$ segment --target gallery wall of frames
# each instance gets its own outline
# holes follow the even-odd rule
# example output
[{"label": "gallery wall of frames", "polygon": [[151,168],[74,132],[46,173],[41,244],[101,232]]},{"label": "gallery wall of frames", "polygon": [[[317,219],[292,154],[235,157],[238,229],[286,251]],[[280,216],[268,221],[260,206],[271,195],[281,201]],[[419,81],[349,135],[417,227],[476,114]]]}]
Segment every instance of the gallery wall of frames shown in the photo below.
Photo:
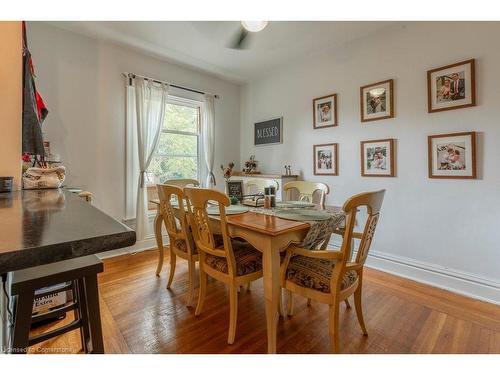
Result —
[{"label": "gallery wall of frames", "polygon": [[[475,59],[467,60],[432,69],[427,71],[427,96],[429,113],[460,109],[475,106],[476,89],[475,84]],[[471,131],[455,133],[428,135],[428,178],[454,178],[461,179],[476,178],[476,132]],[[395,118],[394,98],[396,94],[394,78],[360,87],[360,98],[359,102],[361,123],[368,126],[369,122]],[[396,139],[365,140],[360,142],[361,175],[365,177],[396,177]],[[313,130],[338,126],[338,111],[342,110],[338,105],[337,100],[338,92],[313,99]],[[314,175],[339,176],[338,143],[313,145],[313,165]]]},{"label": "gallery wall of frames", "polygon": [[[380,225],[370,253],[378,267],[386,266],[409,277],[419,277],[421,281],[437,282],[475,295],[495,293],[494,281],[486,288],[483,280],[500,280],[499,262],[498,243],[490,235],[497,230],[499,201],[500,172],[498,168],[500,129],[500,86],[498,76],[500,49],[491,48],[491,36],[500,34],[500,23],[424,22],[408,22],[368,36],[339,47],[326,48],[320,53],[302,57],[244,85],[241,92],[240,117],[240,161],[254,154],[262,173],[284,173],[284,165],[291,165],[291,172],[306,180],[326,183],[331,188],[326,204],[340,206],[351,196],[359,192],[386,189]],[[254,146],[254,123],[282,116],[282,143],[266,146]],[[469,255],[474,248],[473,260]]]}]

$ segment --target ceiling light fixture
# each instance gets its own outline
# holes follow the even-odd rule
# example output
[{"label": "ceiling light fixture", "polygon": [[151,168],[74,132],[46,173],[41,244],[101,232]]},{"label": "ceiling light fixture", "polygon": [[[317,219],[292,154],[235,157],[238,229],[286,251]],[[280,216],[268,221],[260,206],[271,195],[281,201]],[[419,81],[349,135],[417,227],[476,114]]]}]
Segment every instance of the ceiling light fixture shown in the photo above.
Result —
[{"label": "ceiling light fixture", "polygon": [[268,25],[268,21],[241,21],[242,26],[248,31],[251,32],[257,32],[261,31]]}]

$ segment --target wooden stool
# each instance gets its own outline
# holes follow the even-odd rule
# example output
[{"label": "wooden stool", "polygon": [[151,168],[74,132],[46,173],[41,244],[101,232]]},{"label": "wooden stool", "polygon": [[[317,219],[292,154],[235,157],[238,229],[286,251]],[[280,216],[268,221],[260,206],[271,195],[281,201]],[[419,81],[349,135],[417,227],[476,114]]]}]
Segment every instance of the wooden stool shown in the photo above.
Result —
[{"label": "wooden stool", "polygon": [[[82,257],[12,272],[10,295],[15,296],[15,306],[14,321],[11,344],[12,353],[26,354],[28,347],[76,329],[80,329],[84,353],[104,353],[98,294],[97,274],[103,272],[103,263],[94,255]],[[35,290],[54,285],[70,282],[68,286],[58,291],[73,289],[76,293],[73,297],[73,302],[64,306],[34,317],[32,317],[33,304],[35,297]],[[75,320],[64,326],[33,337],[29,336],[31,324],[46,319],[58,316],[63,312],[73,311],[75,311]]]}]

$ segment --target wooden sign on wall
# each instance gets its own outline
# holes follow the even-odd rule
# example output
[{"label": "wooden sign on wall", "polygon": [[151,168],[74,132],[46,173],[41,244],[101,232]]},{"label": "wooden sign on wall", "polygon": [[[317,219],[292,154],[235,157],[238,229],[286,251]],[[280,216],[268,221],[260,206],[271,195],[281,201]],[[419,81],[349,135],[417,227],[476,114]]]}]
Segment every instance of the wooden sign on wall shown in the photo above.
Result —
[{"label": "wooden sign on wall", "polygon": [[282,143],[282,131],[283,117],[278,118],[260,122],[254,124],[254,145],[266,145],[277,144]]}]

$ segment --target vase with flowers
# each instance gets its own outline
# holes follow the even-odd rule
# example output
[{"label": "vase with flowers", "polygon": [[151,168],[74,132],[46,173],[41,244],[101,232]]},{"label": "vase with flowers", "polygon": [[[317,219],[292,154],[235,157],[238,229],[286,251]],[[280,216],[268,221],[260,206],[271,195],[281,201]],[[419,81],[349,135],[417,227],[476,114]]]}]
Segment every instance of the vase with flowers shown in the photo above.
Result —
[{"label": "vase with flowers", "polygon": [[22,156],[22,162],[23,160],[22,169],[22,173],[24,174],[28,169],[31,166],[32,162],[31,156],[27,153],[24,153]]},{"label": "vase with flowers", "polygon": [[250,160],[245,161],[243,171],[246,174],[257,173],[257,162],[254,155],[251,155],[249,159]]},{"label": "vase with flowers", "polygon": [[235,164],[233,162],[229,162],[227,167],[224,167],[224,165],[221,165],[221,169],[223,173],[223,176],[225,180],[225,188],[227,194],[227,183],[231,177],[233,173],[233,169]]}]

